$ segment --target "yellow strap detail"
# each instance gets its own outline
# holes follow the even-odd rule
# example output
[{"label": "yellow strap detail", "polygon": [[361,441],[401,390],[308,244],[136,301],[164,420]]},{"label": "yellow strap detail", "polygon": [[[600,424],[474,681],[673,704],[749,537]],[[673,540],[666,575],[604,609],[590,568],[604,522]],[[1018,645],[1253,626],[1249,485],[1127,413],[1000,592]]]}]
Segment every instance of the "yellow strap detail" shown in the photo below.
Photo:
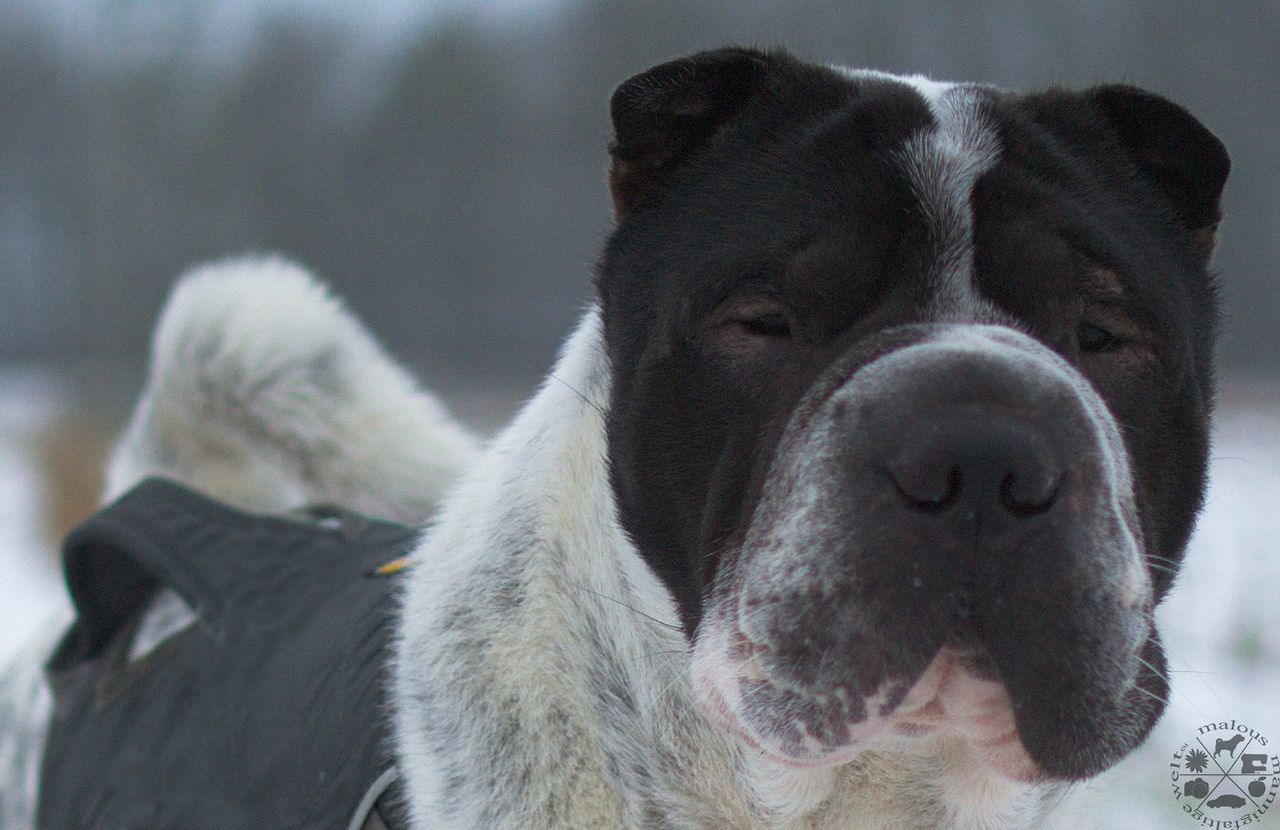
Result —
[{"label": "yellow strap detail", "polygon": [[405,569],[410,565],[412,560],[410,556],[405,556],[390,561],[376,568],[374,572],[377,575],[383,576],[395,574]]}]

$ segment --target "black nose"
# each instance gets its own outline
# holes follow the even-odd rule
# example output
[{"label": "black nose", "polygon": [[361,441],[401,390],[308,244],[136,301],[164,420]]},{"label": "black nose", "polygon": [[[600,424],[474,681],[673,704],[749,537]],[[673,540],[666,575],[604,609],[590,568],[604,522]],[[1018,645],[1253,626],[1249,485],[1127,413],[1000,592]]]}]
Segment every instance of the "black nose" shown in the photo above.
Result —
[{"label": "black nose", "polygon": [[928,514],[980,510],[988,517],[1030,518],[1050,511],[1059,497],[1064,472],[1059,453],[1039,422],[995,408],[972,405],[936,410],[912,428],[898,432],[898,445],[885,447],[888,452],[885,469],[900,498],[913,510]]}]

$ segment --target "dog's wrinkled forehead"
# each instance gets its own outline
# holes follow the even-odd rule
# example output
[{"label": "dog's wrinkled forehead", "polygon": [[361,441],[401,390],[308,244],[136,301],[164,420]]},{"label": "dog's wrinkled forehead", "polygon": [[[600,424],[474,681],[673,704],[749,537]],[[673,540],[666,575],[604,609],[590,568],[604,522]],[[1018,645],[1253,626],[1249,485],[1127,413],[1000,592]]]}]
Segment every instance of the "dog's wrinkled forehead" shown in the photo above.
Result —
[{"label": "dog's wrinkled forehead", "polygon": [[[981,247],[974,216],[1008,225],[1012,213],[1043,236],[1101,261],[1153,255],[1131,241],[1153,230],[1150,224],[1135,232],[1134,215],[1163,225],[1164,242],[1190,249],[1193,263],[1202,266],[1212,248],[1219,212],[1218,200],[1229,164],[1220,143],[1185,111],[1160,97],[1126,86],[1103,86],[1079,92],[1052,89],[1024,96],[981,85],[937,82],[921,77],[807,64],[783,54],[726,48],[661,65],[620,85],[610,104],[615,127],[609,183],[619,227],[606,248],[600,283],[606,303],[616,298],[647,319],[680,311],[671,305],[718,292],[733,279],[778,268],[779,260],[810,252],[812,260],[839,260],[851,279],[896,267],[886,280],[900,286],[904,276],[918,277],[919,302],[943,318],[973,310],[974,247]],[[1186,270],[1163,261],[1154,267],[1181,290]],[[1026,245],[1050,247],[1034,235],[1021,239]],[[1140,279],[1123,266],[1115,271],[1136,284]],[[1140,289],[1159,294],[1164,287],[1157,281]]]}]

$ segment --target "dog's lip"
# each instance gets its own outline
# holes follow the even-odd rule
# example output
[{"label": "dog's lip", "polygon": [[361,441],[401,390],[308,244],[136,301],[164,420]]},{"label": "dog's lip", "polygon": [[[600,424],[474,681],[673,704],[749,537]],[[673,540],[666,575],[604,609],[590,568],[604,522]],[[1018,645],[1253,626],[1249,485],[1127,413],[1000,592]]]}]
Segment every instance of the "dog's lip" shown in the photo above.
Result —
[{"label": "dog's lip", "polygon": [[750,724],[737,715],[717,680],[707,675],[699,685],[704,709],[709,718],[768,761],[797,770],[839,766],[849,762],[871,747],[886,730],[905,739],[944,735],[960,740],[995,773],[1014,782],[1030,784],[1048,779],[1026,750],[1018,734],[1011,700],[1002,683],[973,670],[982,664],[984,655],[971,649],[957,650],[943,647],[892,713],[850,725],[850,741],[840,746],[798,754],[781,749],[760,738]]},{"label": "dog's lip", "polygon": [[836,767],[852,762],[859,755],[865,751],[865,747],[846,747],[823,754],[810,757],[801,757],[778,752],[770,748],[756,744],[748,743],[768,760],[779,765],[794,769],[807,770]]}]

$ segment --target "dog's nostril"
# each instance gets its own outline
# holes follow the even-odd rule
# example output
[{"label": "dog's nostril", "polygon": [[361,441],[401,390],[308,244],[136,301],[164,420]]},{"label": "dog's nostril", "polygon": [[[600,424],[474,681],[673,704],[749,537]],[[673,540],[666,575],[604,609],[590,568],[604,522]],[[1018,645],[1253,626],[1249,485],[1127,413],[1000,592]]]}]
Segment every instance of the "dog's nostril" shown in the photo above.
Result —
[{"label": "dog's nostril", "polygon": [[941,469],[930,469],[925,465],[890,465],[888,472],[890,480],[902,499],[913,508],[928,514],[938,514],[947,510],[958,501],[963,485],[963,475],[959,466],[949,466],[943,475]]},{"label": "dog's nostril", "polygon": [[1045,475],[1017,475],[1011,472],[1005,476],[1000,485],[999,494],[1001,504],[1010,513],[1019,518],[1030,518],[1047,512],[1055,503],[1061,488],[1061,478],[1053,479]]}]

